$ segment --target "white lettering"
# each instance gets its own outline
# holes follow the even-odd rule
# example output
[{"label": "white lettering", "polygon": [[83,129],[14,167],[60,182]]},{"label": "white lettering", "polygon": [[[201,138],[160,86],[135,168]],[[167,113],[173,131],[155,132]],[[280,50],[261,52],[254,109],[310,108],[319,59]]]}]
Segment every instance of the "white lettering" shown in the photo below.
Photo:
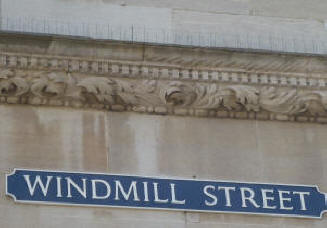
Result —
[{"label": "white lettering", "polygon": [[207,200],[205,200],[205,204],[208,206],[213,206],[217,205],[218,201],[216,196],[208,192],[209,189],[214,190],[215,190],[215,186],[211,185],[206,185],[203,190],[205,195],[211,198],[213,200],[210,202]]},{"label": "white lettering", "polygon": [[121,183],[121,182],[116,180],[115,182],[116,184],[116,191],[115,200],[120,200],[119,197],[119,193],[120,191],[126,201],[127,200],[128,200],[133,190],[133,194],[134,198],[133,201],[140,201],[140,200],[137,193],[137,189],[136,185],[137,183],[136,181],[132,181],[129,188],[128,193],[126,193]]},{"label": "white lettering", "polygon": [[161,199],[159,198],[158,189],[158,183],[153,183],[154,189],[154,199],[155,197],[154,201],[158,203],[167,203],[168,201],[168,199]]},{"label": "white lettering", "polygon": [[72,198],[71,190],[71,186],[72,186],[85,198],[87,197],[86,192],[86,179],[83,178],[82,180],[83,184],[83,189],[74,182],[70,177],[67,177],[65,178],[67,182],[67,196],[68,198]]},{"label": "white lettering", "polygon": [[231,203],[230,195],[230,191],[235,191],[235,187],[231,187],[219,186],[218,189],[218,191],[222,189],[223,190],[224,190],[226,202],[225,206],[227,207],[231,207],[232,206]]},{"label": "white lettering", "polygon": [[23,175],[26,182],[31,196],[33,196],[35,191],[36,186],[39,185],[41,189],[44,196],[46,197],[48,189],[50,182],[51,181],[53,177],[51,176],[47,176],[47,181],[45,187],[39,175],[36,176],[32,187],[30,180],[30,175]]},{"label": "white lettering", "polygon": [[[242,207],[247,207],[246,201],[249,201],[254,207],[259,208],[260,206],[256,203],[254,199],[255,195],[255,192],[250,188],[244,187],[242,187],[240,188],[242,200]],[[251,195],[247,196],[245,195],[245,192],[247,192]]]},{"label": "white lettering", "polygon": [[290,202],[291,200],[291,198],[284,198],[284,196],[282,195],[286,194],[290,194],[290,191],[283,191],[279,190],[278,192],[279,192],[280,205],[280,209],[287,210],[293,210],[293,206],[289,207],[286,207],[284,204],[285,201]]},{"label": "white lettering", "polygon": [[[97,179],[93,179],[92,181],[91,179],[92,187],[92,198],[95,199],[105,199],[109,197],[111,193],[111,189],[109,183],[103,180]],[[98,196],[97,193],[97,188],[96,190],[97,183],[100,183],[105,185],[106,187],[106,194],[102,196]]]},{"label": "white lettering", "polygon": [[149,202],[148,187],[148,182],[143,182],[144,192],[144,200],[145,202]]},{"label": "white lettering", "polygon": [[274,197],[270,196],[267,196],[267,193],[271,193],[271,195],[274,191],[271,189],[261,189],[262,196],[263,208],[268,209],[276,209],[276,206],[272,206],[268,205],[268,201],[274,200]]},{"label": "white lettering", "polygon": [[185,200],[178,200],[176,199],[175,188],[175,184],[171,183],[170,182],[171,194],[172,199],[171,202],[173,204],[185,204]]},{"label": "white lettering", "polygon": [[61,180],[62,178],[57,176],[56,178],[57,184],[57,196],[58,198],[62,197],[61,188]]},{"label": "white lettering", "polygon": [[301,210],[307,210],[305,202],[305,200],[304,196],[307,195],[309,196],[310,194],[310,192],[293,192],[293,194],[299,195],[301,204]]}]

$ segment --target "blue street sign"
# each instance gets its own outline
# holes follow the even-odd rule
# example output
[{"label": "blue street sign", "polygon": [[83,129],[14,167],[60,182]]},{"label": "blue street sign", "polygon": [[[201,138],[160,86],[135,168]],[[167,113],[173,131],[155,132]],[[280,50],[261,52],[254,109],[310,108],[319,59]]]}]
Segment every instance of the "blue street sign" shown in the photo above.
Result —
[{"label": "blue street sign", "polygon": [[6,194],[12,197],[18,202],[43,204],[101,206],[157,209],[206,212],[213,212],[272,215],[297,217],[320,218],[325,210],[327,210],[325,194],[319,192],[317,186],[250,183],[219,181],[189,180],[135,176],[90,173],[45,171],[35,170],[15,169],[13,173],[6,176]]}]

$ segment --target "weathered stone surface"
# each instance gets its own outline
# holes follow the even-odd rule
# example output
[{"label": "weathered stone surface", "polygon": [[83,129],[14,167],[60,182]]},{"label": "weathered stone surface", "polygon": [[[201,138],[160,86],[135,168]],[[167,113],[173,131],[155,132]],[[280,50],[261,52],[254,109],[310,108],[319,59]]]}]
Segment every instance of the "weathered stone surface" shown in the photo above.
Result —
[{"label": "weathered stone surface", "polygon": [[[141,0],[140,1],[128,0],[123,1],[117,0],[90,2],[86,0],[70,0],[63,3],[54,1],[28,0],[28,3],[25,8],[28,7],[25,13],[26,14],[49,16],[55,16],[59,14],[71,19],[76,15],[67,14],[63,14],[73,9],[78,10],[81,15],[93,14],[88,9],[93,8],[100,10],[103,8],[108,9],[120,6],[128,9],[125,11],[132,11],[133,8],[147,8],[149,12],[154,9],[158,9],[162,8],[167,9],[183,9],[193,11],[208,12],[239,15],[260,15],[266,17],[276,17],[300,19],[325,19],[325,11],[327,6],[325,0],[313,0],[309,2],[305,0],[290,0],[286,1],[280,0],[271,1],[265,0],[216,0],[213,2],[212,0],[194,1],[190,5],[189,0],[182,0],[178,1],[168,0],[163,1]],[[11,10],[8,12],[19,13],[24,11],[20,4],[19,0],[2,0],[3,8],[3,13],[7,12],[4,10]],[[49,9],[54,7],[60,12],[53,12]],[[94,16],[100,17],[102,14]],[[117,20],[117,16],[113,19]],[[93,20],[95,18],[87,18]],[[125,20],[131,19],[130,17]]]},{"label": "weathered stone surface", "polygon": [[[15,167],[41,169],[92,171],[141,175],[205,179],[296,184],[317,184],[322,192],[327,191],[326,178],[326,133],[324,125],[307,123],[303,124],[248,120],[235,120],[163,116],[155,116],[127,113],[73,110],[69,109],[2,105],[0,111],[1,115],[0,148],[0,182],[4,181],[5,174]],[[129,227],[133,226],[158,227],[244,227],[254,228],[261,227],[267,228],[282,227],[326,227],[326,219],[316,220],[266,217],[262,216],[176,212],[164,211],[71,207],[36,205],[25,205],[14,203],[12,199],[4,195],[4,185],[0,185],[0,210],[1,226],[12,227],[56,227],[66,225],[77,227],[85,225],[89,227]],[[16,215],[21,215],[19,221]]]},{"label": "weathered stone surface", "polygon": [[20,0],[2,0],[1,5],[2,26],[5,30],[80,36],[104,39],[129,40],[147,42],[179,44],[200,46],[223,47],[315,54],[327,54],[326,43],[327,32],[324,25],[326,18],[325,14],[327,7],[325,0],[314,0],[309,2],[304,0],[273,1],[249,0],[219,0],[215,1],[207,0],[199,2],[195,1],[169,1],[96,1],[74,0],[67,1],[41,0],[25,0],[23,5]]},{"label": "weathered stone surface", "polygon": [[0,135],[0,146],[1,150],[0,157],[0,165],[3,172],[7,172],[11,169],[17,167],[48,169],[79,170],[107,171],[107,154],[106,121],[104,112],[88,111],[78,111],[63,109],[12,106],[10,107],[2,105],[0,108],[0,114],[3,118],[0,119],[0,124],[1,128]]},{"label": "weathered stone surface", "polygon": [[[22,205],[5,196],[4,177],[15,167],[24,168],[113,173],[203,179],[318,185],[322,192],[327,192],[327,148],[325,124],[327,115],[327,60],[325,56],[301,55],[220,49],[197,48],[97,40],[84,38],[1,33],[0,40],[0,187],[0,227],[94,227],[201,228],[205,227],[250,228],[290,228],[301,227],[326,228],[327,216],[320,220],[299,219],[246,215],[102,208],[35,205]],[[26,7],[22,7],[20,0],[1,0],[1,16],[7,14],[24,16],[43,15],[62,19],[76,24],[106,22],[123,26],[144,24],[148,27],[194,31],[200,30],[204,33],[220,30],[225,35],[233,29],[246,36],[250,30],[256,39],[277,31],[277,36],[298,36],[302,43],[264,40],[247,44],[253,37],[232,37],[227,41],[238,48],[255,47],[272,50],[306,52],[303,48],[310,39],[325,37],[326,2],[322,0],[307,1],[301,0],[289,0],[196,1],[191,4],[187,1],[97,1],[73,0],[68,1],[36,0],[25,1]],[[154,115],[142,115],[137,113],[158,114]],[[304,35],[309,38],[302,42]]]},{"label": "weathered stone surface", "polygon": [[327,189],[327,185],[324,179],[327,174],[325,166],[327,148],[323,145],[326,145],[326,126],[322,125],[303,124],[295,125],[292,123],[278,123],[271,125],[266,122],[258,122],[257,127],[257,134],[258,150],[265,160],[261,172],[265,182],[273,179],[277,182],[287,183],[294,182],[304,184],[308,184],[317,183],[321,189]]},{"label": "weathered stone surface", "polygon": [[[109,171],[116,173],[134,173],[142,175],[173,176],[188,178],[230,180],[240,180],[252,182],[306,184],[310,185],[317,184],[323,193],[327,188],[325,181],[326,171],[325,165],[326,159],[326,130],[324,125],[310,124],[281,123],[247,120],[221,120],[180,117],[171,117],[149,116],[124,113],[109,113],[109,120],[110,130]],[[298,225],[300,227],[323,227],[326,223],[325,219],[319,220],[309,220],[240,215],[198,213],[198,216],[194,215],[188,220],[187,227],[290,227]],[[120,143],[123,139],[124,143]]]}]

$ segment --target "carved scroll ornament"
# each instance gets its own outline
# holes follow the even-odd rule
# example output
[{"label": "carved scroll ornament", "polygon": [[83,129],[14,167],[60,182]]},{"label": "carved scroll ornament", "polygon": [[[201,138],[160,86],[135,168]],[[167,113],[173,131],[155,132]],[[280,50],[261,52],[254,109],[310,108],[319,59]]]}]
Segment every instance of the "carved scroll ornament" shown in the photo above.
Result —
[{"label": "carved scroll ornament", "polygon": [[235,117],[235,113],[245,113],[248,118],[249,114],[260,117],[261,113],[266,113],[266,119],[271,119],[271,116],[283,116],[285,121],[297,117],[311,118],[322,120],[327,116],[327,91],[321,90],[301,90],[296,88],[248,85],[238,85],[211,83],[161,80],[128,79],[83,75],[61,72],[39,72],[2,69],[0,73],[0,102],[5,103],[14,103],[40,105],[53,105],[79,107],[86,107],[117,110],[127,110],[165,114],[199,115],[204,116],[218,116],[222,113],[233,113],[225,117]]}]

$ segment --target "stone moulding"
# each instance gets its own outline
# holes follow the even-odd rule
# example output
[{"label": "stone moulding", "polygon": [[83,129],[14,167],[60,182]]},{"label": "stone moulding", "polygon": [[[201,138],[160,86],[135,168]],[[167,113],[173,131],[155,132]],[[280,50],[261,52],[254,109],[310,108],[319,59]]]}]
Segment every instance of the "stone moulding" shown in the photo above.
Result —
[{"label": "stone moulding", "polygon": [[28,34],[20,34],[0,32],[0,104],[21,104],[69,107],[119,111],[130,111],[154,114],[245,119],[292,121],[327,123],[327,56],[315,56],[295,54],[269,53],[234,50],[160,45],[93,40],[74,37]]},{"label": "stone moulding", "polygon": [[168,66],[151,63],[124,61],[115,61],[56,56],[19,54],[1,52],[0,57],[0,102],[7,104],[22,104],[56,106],[67,106],[75,108],[89,108],[118,111],[131,111],[164,115],[166,114],[188,116],[271,120],[327,123],[327,79],[320,74],[308,76],[304,73],[276,72],[263,72],[235,69],[227,69],[198,67],[194,68],[178,66]]},{"label": "stone moulding", "polygon": [[30,55],[6,53],[0,53],[0,67],[6,68],[54,71],[62,71],[78,73],[86,73],[114,77],[156,79],[197,81],[210,82],[253,84],[280,86],[286,86],[309,87],[322,89],[327,87],[327,74],[315,73],[311,73],[309,78],[307,73],[292,72],[264,71],[239,69],[236,67],[225,68],[199,67],[186,67],[154,64],[148,63],[145,65],[144,63],[124,61],[84,59],[75,57],[55,56]]}]

